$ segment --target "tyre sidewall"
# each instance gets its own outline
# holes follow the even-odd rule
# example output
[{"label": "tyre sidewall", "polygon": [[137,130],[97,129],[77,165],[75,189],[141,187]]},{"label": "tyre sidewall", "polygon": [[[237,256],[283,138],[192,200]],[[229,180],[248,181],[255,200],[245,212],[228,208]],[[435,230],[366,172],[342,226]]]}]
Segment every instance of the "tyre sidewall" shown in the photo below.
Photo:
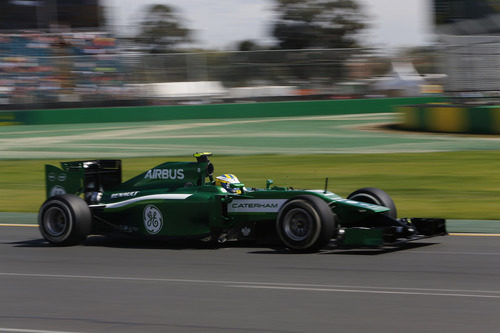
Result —
[{"label": "tyre sidewall", "polygon": [[[294,251],[307,252],[312,251],[316,251],[327,244],[334,234],[335,226],[335,218],[333,213],[326,203],[320,198],[310,195],[305,195],[292,198],[284,204],[277,216],[276,225],[277,232],[280,239],[285,246]],[[294,212],[301,212],[309,217],[308,222],[309,222],[307,236],[303,239],[297,240],[290,238],[285,229],[286,219],[290,217],[289,214],[294,214]]]},{"label": "tyre sidewall", "polygon": [[[46,240],[55,245],[72,245],[77,244],[84,240],[90,232],[91,226],[91,215],[89,207],[81,198],[74,195],[67,195],[58,196],[50,198],[41,206],[38,217],[39,229],[41,234]],[[48,229],[47,231],[49,214],[55,210],[57,210],[63,215],[66,226],[60,235],[54,235]]]}]

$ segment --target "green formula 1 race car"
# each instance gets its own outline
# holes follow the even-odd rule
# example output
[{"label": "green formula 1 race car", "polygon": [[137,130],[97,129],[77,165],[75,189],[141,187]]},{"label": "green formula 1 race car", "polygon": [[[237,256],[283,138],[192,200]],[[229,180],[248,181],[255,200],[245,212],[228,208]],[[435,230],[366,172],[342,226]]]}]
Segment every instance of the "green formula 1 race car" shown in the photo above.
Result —
[{"label": "green formula 1 race car", "polygon": [[198,238],[216,243],[228,240],[254,240],[262,237],[276,240],[289,249],[300,252],[317,251],[331,242],[337,246],[356,247],[380,247],[428,237],[446,234],[444,219],[397,219],[395,203],[384,191],[374,188],[361,188],[344,198],[325,190],[300,190],[283,187],[272,186],[272,181],[268,180],[265,189],[247,189],[234,175],[228,174],[214,178],[214,166],[209,160],[211,153],[195,153],[196,162],[167,162],[150,169],[127,181],[121,182],[121,160],[101,160],[62,162],[60,168],[46,164],[46,191],[47,199],[40,208],[38,219],[41,234],[49,242],[56,245],[73,245],[84,241],[88,235],[118,232],[149,238]]}]

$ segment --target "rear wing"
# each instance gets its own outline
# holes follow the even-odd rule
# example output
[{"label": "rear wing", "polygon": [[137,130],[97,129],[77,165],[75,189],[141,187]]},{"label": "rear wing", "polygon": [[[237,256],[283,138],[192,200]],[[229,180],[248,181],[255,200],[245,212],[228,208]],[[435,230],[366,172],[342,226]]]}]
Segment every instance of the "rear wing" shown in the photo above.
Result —
[{"label": "rear wing", "polygon": [[121,165],[121,160],[91,160],[89,161],[83,161],[61,162],[61,168],[51,165],[45,165],[46,195],[47,198],[68,193],[79,195],[82,193],[95,192],[100,192],[111,189],[117,186],[121,183],[122,176]]},{"label": "rear wing", "polygon": [[174,188],[188,186],[200,186],[205,185],[207,176],[212,183],[214,167],[208,158],[213,155],[209,152],[194,153],[197,162],[167,162],[159,165],[123,183],[122,178],[121,160],[95,160],[83,161],[61,162],[61,168],[51,165],[45,165],[46,193],[47,198],[68,193],[79,195],[84,193],[87,202],[93,202],[92,195],[111,190],[135,190],[165,188]]}]

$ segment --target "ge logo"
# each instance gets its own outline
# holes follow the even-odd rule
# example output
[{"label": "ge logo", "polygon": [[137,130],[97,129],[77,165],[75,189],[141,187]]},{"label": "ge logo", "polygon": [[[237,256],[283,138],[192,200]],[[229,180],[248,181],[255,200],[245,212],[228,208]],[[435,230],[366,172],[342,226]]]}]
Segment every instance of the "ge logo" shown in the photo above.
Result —
[{"label": "ge logo", "polygon": [[50,197],[54,196],[63,195],[67,193],[63,187],[59,185],[55,185],[50,191]]},{"label": "ge logo", "polygon": [[163,217],[161,212],[156,206],[152,205],[147,205],[144,209],[143,214],[143,218],[146,231],[150,234],[157,234],[162,229],[163,223]]}]

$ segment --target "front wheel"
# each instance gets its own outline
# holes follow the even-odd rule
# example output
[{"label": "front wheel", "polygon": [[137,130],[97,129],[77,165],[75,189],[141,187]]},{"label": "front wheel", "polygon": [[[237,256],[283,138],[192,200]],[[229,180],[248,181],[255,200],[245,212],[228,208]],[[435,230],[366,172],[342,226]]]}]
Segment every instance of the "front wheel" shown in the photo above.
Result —
[{"label": "front wheel", "polygon": [[384,214],[392,218],[397,219],[397,212],[396,207],[393,200],[387,193],[380,189],[369,187],[365,187],[367,188],[362,188],[355,191],[348,196],[347,199],[382,206],[389,208],[389,211],[385,212]]},{"label": "front wheel", "polygon": [[49,242],[55,245],[75,245],[85,240],[91,230],[92,216],[89,208],[86,202],[78,196],[70,194],[57,196],[47,199],[40,209],[38,217],[39,229],[43,237]]},{"label": "front wheel", "polygon": [[313,195],[305,195],[295,197],[287,201],[279,211],[276,222],[276,227],[278,235],[284,245],[293,251],[304,252],[309,252],[316,251],[327,245],[335,232],[335,215],[325,201]]}]

